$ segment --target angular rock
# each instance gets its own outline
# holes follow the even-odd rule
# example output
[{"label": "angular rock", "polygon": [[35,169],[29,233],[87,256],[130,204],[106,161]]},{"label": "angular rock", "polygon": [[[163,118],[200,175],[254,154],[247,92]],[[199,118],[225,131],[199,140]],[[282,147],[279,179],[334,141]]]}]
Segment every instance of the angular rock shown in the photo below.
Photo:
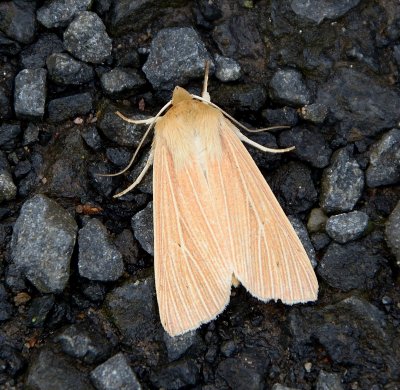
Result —
[{"label": "angular rock", "polygon": [[355,243],[349,243],[342,245],[335,243],[331,243],[323,257],[317,270],[318,274],[331,286],[344,291],[348,291],[354,289],[369,289],[373,287],[375,274],[379,270],[380,264],[384,259],[378,255],[371,254],[369,250],[363,246],[360,241]]},{"label": "angular rock", "polygon": [[179,359],[187,350],[195,344],[199,342],[199,337],[195,331],[189,331],[184,334],[172,337],[173,336],[169,336],[167,332],[164,332],[163,338],[166,346],[168,355],[168,359],[171,361]]},{"label": "angular rock", "polygon": [[15,113],[19,117],[27,119],[41,119],[43,116],[45,111],[46,91],[46,79],[47,71],[44,69],[25,69],[18,73],[15,79],[14,104]]},{"label": "angular rock", "polygon": [[305,18],[320,24],[323,20],[327,19],[331,20],[335,20],[343,16],[350,10],[355,7],[359,4],[360,0],[338,0],[333,2],[329,0],[291,0],[290,4],[293,11],[298,15]]},{"label": "angular rock", "polygon": [[46,183],[42,185],[43,191],[55,197],[59,197],[74,198],[82,196],[87,193],[88,182],[87,178],[88,162],[89,154],[80,135],[79,128],[72,128],[60,135],[56,142],[52,143],[47,149],[44,165],[40,170],[42,175],[47,179]]},{"label": "angular rock", "polygon": [[128,97],[137,93],[142,89],[146,82],[135,70],[127,68],[115,68],[109,72],[105,73],[101,77],[101,84],[103,89],[105,93],[115,98]]},{"label": "angular rock", "polygon": [[326,222],[328,218],[325,214],[322,209],[318,208],[315,208],[311,210],[308,220],[307,225],[307,227],[308,231],[312,233],[319,232],[325,229]]},{"label": "angular rock", "polygon": [[215,76],[222,82],[236,81],[240,78],[241,74],[241,68],[239,63],[233,59],[216,54],[215,57],[215,63],[216,67]]},{"label": "angular rock", "polygon": [[395,208],[390,215],[386,223],[385,232],[386,241],[391,249],[393,254],[396,255],[397,263],[400,267],[400,202],[398,202]]},{"label": "angular rock", "polygon": [[75,242],[77,227],[73,218],[60,206],[54,201],[43,195],[36,195],[24,203],[19,216],[14,226],[11,244],[12,257],[14,262],[27,278],[43,293],[59,293],[63,290],[68,280],[70,260]]},{"label": "angular rock", "polygon": [[345,243],[356,239],[362,236],[368,225],[369,218],[367,214],[363,212],[359,211],[352,211],[354,212],[345,213],[333,216],[329,218],[326,224],[326,231],[331,238],[340,243]]},{"label": "angular rock", "polygon": [[103,62],[110,56],[112,47],[112,41],[107,34],[106,29],[102,21],[98,15],[92,12],[84,11],[77,14],[77,15],[64,32],[64,44],[66,49],[75,57],[83,61],[98,64]]},{"label": "angular rock", "polygon": [[0,203],[4,201],[8,201],[14,199],[15,199],[17,192],[17,188],[15,184],[14,183],[12,176],[10,172],[4,170],[0,170]]},{"label": "angular rock", "polygon": [[400,129],[393,129],[388,132],[376,143],[371,147],[370,152],[369,165],[366,174],[366,182],[369,187],[374,187],[395,184],[400,181]]},{"label": "angular rock", "polygon": [[314,247],[317,251],[321,250],[327,247],[331,241],[330,237],[325,233],[322,232],[318,232],[311,235],[311,240]]},{"label": "angular rock", "polygon": [[59,342],[63,351],[67,354],[84,362],[90,364],[96,363],[103,360],[108,357],[111,351],[111,346],[107,339],[97,332],[88,329],[82,325],[74,325],[67,326],[61,333],[55,337],[55,341]]},{"label": "angular rock", "polygon": [[56,389],[63,390],[73,389],[86,390],[94,390],[85,374],[84,374],[63,357],[46,348],[41,350],[37,356],[32,359],[28,372],[25,384],[28,388],[44,390]]},{"label": "angular rock", "polygon": [[106,298],[106,307],[115,325],[121,333],[124,341],[131,345],[137,343],[143,344],[144,349],[149,341],[160,338],[162,333],[161,323],[156,308],[156,304],[154,280],[152,277],[143,280],[139,280],[135,282],[129,282],[120,287],[116,288],[109,293]]},{"label": "angular rock", "polygon": [[349,67],[344,67],[337,70],[331,78],[319,88],[316,102],[329,107],[330,114],[334,120],[341,122],[341,127],[346,131],[345,135],[347,138],[351,135],[350,128],[357,128],[363,136],[372,136],[384,129],[396,127],[400,119],[400,94],[394,89],[390,87],[379,79],[378,80]]},{"label": "angular rock", "polygon": [[316,385],[316,390],[344,390],[344,388],[342,384],[340,374],[334,373],[329,373],[322,370],[319,373]]},{"label": "angular rock", "polygon": [[[5,289],[3,284],[0,284],[0,324],[2,321],[6,321],[11,318],[11,317],[13,313],[13,305],[10,304],[8,299],[8,295]],[[0,339],[1,341],[1,336]]]},{"label": "angular rock", "polygon": [[298,122],[298,117],[297,110],[291,107],[284,107],[279,109],[267,109],[263,110],[261,114],[263,118],[267,121],[268,125],[287,126],[295,126]]},{"label": "angular rock", "polygon": [[54,295],[50,294],[52,295],[47,295],[33,299],[30,305],[27,315],[30,326],[36,328],[41,328],[43,327],[48,316],[50,312],[54,306],[55,300]]},{"label": "angular rock", "polygon": [[289,162],[277,170],[270,182],[273,189],[285,211],[289,214],[295,214],[309,210],[317,199],[317,192],[311,176],[311,170],[305,165],[295,162]]},{"label": "angular rock", "polygon": [[308,256],[312,265],[314,268],[317,266],[317,262],[315,250],[312,244],[306,228],[302,221],[298,218],[294,216],[289,216],[288,218],[305,249]]},{"label": "angular rock", "polygon": [[63,85],[79,85],[93,80],[94,74],[92,67],[82,62],[77,60],[65,53],[58,53],[48,56],[46,63],[50,78],[57,83]]},{"label": "angular rock", "polygon": [[298,390],[298,388],[294,388],[285,386],[278,383],[276,383],[272,386],[271,390]]},{"label": "angular rock", "polygon": [[245,111],[257,111],[263,107],[267,99],[267,94],[265,89],[262,85],[254,84],[231,85],[225,84],[219,87],[212,95],[212,101],[216,104],[230,111],[238,110]]},{"label": "angular rock", "polygon": [[35,2],[2,1],[0,4],[0,31],[2,31],[10,38],[24,44],[30,43],[33,39],[36,31],[35,18]]},{"label": "angular rock", "polygon": [[0,31],[0,52],[4,54],[9,56],[13,56],[17,54],[21,51],[21,45],[17,42],[8,38]]},{"label": "angular rock", "polygon": [[335,304],[318,308],[306,308],[300,311],[293,310],[290,314],[290,326],[296,351],[306,360],[311,350],[306,345],[314,345],[318,342],[334,364],[346,366],[346,374],[351,373],[353,377],[357,378],[360,388],[371,388],[373,384],[385,382],[390,378],[396,378],[399,373],[399,367],[397,363],[400,357],[396,332],[384,312],[365,300],[353,296],[345,299]]},{"label": "angular rock", "polygon": [[106,281],[115,281],[121,276],[124,270],[122,255],[111,242],[106,229],[102,223],[96,219],[91,219],[86,224],[79,232],[78,242],[79,248],[79,260],[78,264],[79,274],[84,277],[91,280]]},{"label": "angular rock", "polygon": [[23,146],[31,145],[32,144],[38,141],[39,137],[39,127],[32,123],[29,123],[24,132],[23,139]]},{"label": "angular rock", "polygon": [[50,0],[45,3],[42,7],[37,10],[37,17],[38,21],[48,29],[62,27],[66,27],[76,14],[81,11],[86,11],[90,6],[93,0],[71,0],[67,1],[63,0]]},{"label": "angular rock", "polygon": [[154,254],[154,242],[153,219],[153,202],[149,202],[145,209],[141,210],[132,217],[131,223],[133,232],[135,237],[139,242],[143,249],[148,253],[153,256]]},{"label": "angular rock", "polygon": [[322,124],[326,118],[328,114],[328,109],[325,105],[317,103],[312,103],[314,104],[307,105],[301,108],[300,112],[300,116],[305,120],[316,124]]},{"label": "angular rock", "polygon": [[141,390],[142,388],[135,374],[130,367],[123,353],[120,352],[97,367],[90,373],[91,379],[97,390],[117,390],[122,389]]},{"label": "angular rock", "polygon": [[131,158],[132,157],[130,152],[125,149],[121,148],[107,148],[106,151],[106,155],[109,160],[115,165],[119,166],[120,167],[126,167],[128,164]]},{"label": "angular rock", "polygon": [[93,125],[91,126],[87,126],[81,133],[82,138],[83,138],[87,145],[95,151],[99,151],[102,147],[102,141],[100,136],[95,126]]},{"label": "angular rock", "polygon": [[284,131],[279,134],[279,143],[281,147],[286,147],[295,146],[295,150],[293,152],[299,159],[307,162],[311,165],[317,168],[325,168],[329,163],[332,151],[322,135],[316,130],[310,130],[303,128],[296,127],[289,130]]},{"label": "angular rock", "polygon": [[49,102],[48,108],[49,116],[49,120],[54,123],[63,121],[70,118],[74,118],[75,116],[88,114],[93,108],[93,101],[92,97],[90,93],[86,92],[87,93],[83,93],[65,97],[54,99]]},{"label": "angular rock", "polygon": [[[104,106],[104,111],[100,111],[100,113],[97,124],[98,128],[102,131],[107,138],[121,146],[131,146],[135,148],[138,146],[147,128],[147,125],[139,125],[128,123],[114,113],[119,110],[117,107],[107,102]],[[146,119],[150,117],[141,115],[134,115],[131,119]],[[144,145],[150,142],[149,137],[146,138]]]},{"label": "angular rock", "polygon": [[307,105],[311,102],[311,93],[307,87],[300,72],[293,69],[286,69],[284,70],[278,70],[273,76],[270,83],[269,93],[272,100],[282,104],[286,104],[295,107]]},{"label": "angular rock", "polygon": [[320,205],[326,213],[351,211],[361,196],[364,186],[364,173],[360,168],[356,160],[350,156],[349,152],[345,149],[339,149],[332,157],[330,166],[324,170],[321,185]]},{"label": "angular rock", "polygon": [[190,79],[203,77],[204,73],[204,64],[207,59],[210,63],[210,68],[213,69],[213,62],[204,44],[197,33],[193,28],[185,27],[174,27],[160,30],[152,42],[150,50],[150,54],[143,68],[143,70],[154,89],[172,90],[176,85],[185,85]]},{"label": "angular rock", "polygon": [[176,361],[169,364],[168,365],[157,370],[152,373],[150,379],[152,383],[156,388],[175,389],[177,390],[182,388],[196,385],[199,375],[199,370],[196,364],[192,361],[187,359]]},{"label": "angular rock", "polygon": [[26,68],[31,69],[44,67],[46,63],[46,58],[50,55],[54,53],[61,53],[64,49],[63,44],[56,34],[42,34],[39,38],[35,43],[31,45],[27,48],[22,51],[20,55],[22,64]]},{"label": "angular rock", "polygon": [[0,127],[0,148],[6,150],[11,150],[15,147],[17,139],[21,132],[21,125],[16,123],[17,124],[11,124],[3,123]]}]

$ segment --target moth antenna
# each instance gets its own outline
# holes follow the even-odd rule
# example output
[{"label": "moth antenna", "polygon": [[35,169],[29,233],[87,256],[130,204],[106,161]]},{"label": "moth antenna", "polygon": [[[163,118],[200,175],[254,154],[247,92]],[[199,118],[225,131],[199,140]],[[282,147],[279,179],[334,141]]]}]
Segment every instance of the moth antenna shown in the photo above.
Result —
[{"label": "moth antenna", "polygon": [[208,88],[209,70],[209,61],[207,60],[205,60],[205,71],[203,85],[202,94],[202,98],[206,100],[204,101],[210,102],[210,96],[208,92]]},{"label": "moth antenna", "polygon": [[114,195],[113,198],[117,198],[122,196],[134,189],[141,181],[151,166],[153,162],[153,154],[151,151],[148,159],[143,169],[136,179],[131,185],[121,192]]},{"label": "moth antenna", "polygon": [[279,129],[290,128],[290,126],[284,126],[286,125],[278,126],[274,126],[265,128],[255,129],[250,129],[245,126],[221,108],[215,104],[202,97],[195,95],[191,95],[193,98],[204,102],[208,104],[217,109],[239,127],[249,132],[254,133],[255,133],[274,130]]},{"label": "moth antenna", "polygon": [[[97,176],[108,177],[113,177],[118,176],[126,172],[132,165],[139,151],[148,135],[153,128],[156,123],[158,119],[164,111],[172,105],[172,100],[171,100],[162,107],[155,117],[147,119],[142,121],[149,121],[144,123],[150,123],[147,129],[133,155],[127,166],[119,172],[111,174],[96,174]],[[118,116],[130,123],[136,123],[136,121],[130,119],[124,116],[121,113],[117,112],[116,113]]]},{"label": "moth antenna", "polygon": [[237,129],[233,127],[232,129],[242,142],[244,142],[264,152],[275,153],[283,153],[291,151],[295,149],[295,147],[294,146],[286,148],[280,149],[275,149],[266,147],[255,142],[250,139],[244,135]]},{"label": "moth antenna", "polygon": [[136,120],[129,118],[125,116],[121,113],[118,111],[117,111],[114,113],[120,117],[120,118],[129,123],[136,124],[151,124],[155,119],[155,117],[147,118],[149,119]]}]

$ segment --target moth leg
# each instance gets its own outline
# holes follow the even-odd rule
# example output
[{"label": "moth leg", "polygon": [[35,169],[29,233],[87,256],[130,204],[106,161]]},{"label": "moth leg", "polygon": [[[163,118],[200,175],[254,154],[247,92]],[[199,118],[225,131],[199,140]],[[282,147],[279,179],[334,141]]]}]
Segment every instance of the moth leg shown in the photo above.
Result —
[{"label": "moth leg", "polygon": [[211,98],[210,99],[210,95],[208,92],[208,87],[209,69],[209,62],[207,59],[205,62],[205,73],[204,77],[202,93],[201,97],[207,102],[210,102]]},{"label": "moth leg", "polygon": [[233,127],[232,128],[241,141],[246,143],[264,152],[275,153],[282,153],[291,151],[295,149],[295,147],[294,146],[286,148],[280,149],[275,149],[266,147],[255,142],[250,139],[242,134],[239,130]]},{"label": "moth leg", "polygon": [[136,179],[131,185],[121,192],[117,194],[114,195],[113,198],[117,198],[122,196],[134,189],[141,181],[153,163],[153,153],[151,152],[147,161],[143,169],[139,175]]}]

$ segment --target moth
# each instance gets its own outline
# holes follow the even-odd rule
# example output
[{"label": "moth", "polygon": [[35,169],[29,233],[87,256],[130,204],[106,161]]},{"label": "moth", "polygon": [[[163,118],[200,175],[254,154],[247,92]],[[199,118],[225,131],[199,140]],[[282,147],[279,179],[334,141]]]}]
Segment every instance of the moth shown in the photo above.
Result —
[{"label": "moth", "polygon": [[[293,149],[271,149],[255,143],[240,132],[238,126],[249,130],[211,102],[207,91],[208,73],[206,69],[202,96],[193,95],[179,86],[174,89],[172,98],[155,117],[147,120],[132,120],[118,113],[123,119],[133,123],[149,124],[142,141],[154,127],[154,139],[146,165],[134,183],[114,197],[122,196],[139,184],[149,168],[153,165],[154,263],[157,299],[161,321],[164,328],[171,336],[180,335],[214,319],[222,312],[229,302],[232,285],[237,286],[239,282],[255,297],[262,301],[281,300],[285,305],[317,300],[318,283],[309,259],[297,235],[267,183],[242,142],[249,144],[265,152],[282,153]],[[131,166],[138,152],[138,148],[126,168],[114,175],[123,173]]]}]

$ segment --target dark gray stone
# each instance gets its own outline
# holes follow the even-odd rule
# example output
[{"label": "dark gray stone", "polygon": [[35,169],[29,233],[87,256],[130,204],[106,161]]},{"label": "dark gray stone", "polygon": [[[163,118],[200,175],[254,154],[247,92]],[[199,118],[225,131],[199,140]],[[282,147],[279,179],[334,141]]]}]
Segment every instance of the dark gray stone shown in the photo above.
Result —
[{"label": "dark gray stone", "polygon": [[43,390],[69,390],[73,389],[86,390],[94,390],[85,374],[80,371],[62,356],[55,353],[46,348],[41,350],[37,356],[32,358],[25,384],[27,388]]},{"label": "dark gray stone", "polygon": [[35,2],[2,1],[0,4],[0,31],[2,31],[10,38],[24,44],[28,44],[33,40],[36,31],[35,18]]},{"label": "dark gray stone", "polygon": [[[156,307],[155,286],[153,276],[143,280],[139,280],[135,282],[129,282],[120,287],[116,288],[109,293],[106,298],[106,307],[115,325],[120,332],[124,341],[130,345],[135,345],[139,349],[141,344],[145,349],[149,341],[156,339],[160,339],[163,331]],[[140,343],[140,345],[135,344]]]},{"label": "dark gray stone", "polygon": [[330,244],[331,240],[329,236],[325,233],[321,232],[318,232],[311,235],[311,240],[315,249],[315,250],[319,251],[325,248]]},{"label": "dark gray stone", "polygon": [[19,123],[11,124],[3,123],[5,124],[0,125],[0,148],[3,149],[7,150],[11,150],[15,147],[17,139],[16,138],[20,135],[21,131],[21,126]]},{"label": "dark gray stone", "polygon": [[60,206],[54,201],[43,195],[36,195],[24,203],[19,216],[14,226],[11,244],[12,257],[14,262],[22,271],[25,276],[43,293],[53,292],[57,293],[63,290],[68,280],[70,260],[75,242],[77,226],[73,218]]},{"label": "dark gray stone", "polygon": [[50,311],[53,309],[55,301],[54,295],[46,295],[33,299],[31,303],[27,314],[29,326],[36,328],[43,328]]},{"label": "dark gray stone", "polygon": [[298,390],[298,388],[294,388],[285,386],[278,383],[276,383],[272,386],[271,390]]},{"label": "dark gray stone", "polygon": [[292,10],[298,15],[305,18],[313,21],[319,24],[325,19],[334,20],[338,19],[344,15],[350,10],[355,7],[359,4],[360,0],[339,0],[335,1],[325,0],[291,0],[291,6]]},{"label": "dark gray stone", "polygon": [[75,59],[66,53],[57,53],[49,56],[46,62],[50,78],[55,82],[62,85],[79,85],[93,80],[94,76],[93,70],[91,66]]},{"label": "dark gray stone", "polygon": [[185,359],[173,362],[164,367],[160,368],[152,373],[150,379],[153,385],[157,388],[164,388],[173,390],[177,390],[185,387],[192,386],[196,384],[199,377],[199,370],[196,364],[192,360]]},{"label": "dark gray stone", "polygon": [[312,244],[306,228],[302,221],[298,218],[294,216],[289,216],[288,218],[305,249],[308,256],[312,265],[314,268],[317,266],[317,262],[315,250]]},{"label": "dark gray stone", "polygon": [[0,287],[0,324],[2,321],[6,321],[10,319],[13,313],[13,306],[9,303],[8,299],[8,295],[5,288],[3,284],[1,282]]},{"label": "dark gray stone", "polygon": [[93,108],[93,101],[92,97],[90,93],[86,92],[87,93],[83,93],[51,100],[48,105],[49,119],[52,122],[61,122],[70,118],[80,115],[85,115],[89,113]]},{"label": "dark gray stone", "polygon": [[312,103],[314,104],[307,105],[301,108],[300,110],[300,114],[301,118],[307,121],[317,124],[322,124],[325,120],[327,116],[328,112],[328,108],[324,105],[319,103]]},{"label": "dark gray stone", "polygon": [[316,385],[316,390],[344,390],[342,383],[340,374],[334,373],[329,373],[322,370],[319,373]]},{"label": "dark gray stone", "polygon": [[396,257],[398,266],[400,266],[400,202],[398,202],[395,208],[390,215],[388,219],[386,224],[385,231],[386,240],[393,253]]},{"label": "dark gray stone", "polygon": [[88,169],[88,174],[91,179],[91,183],[98,192],[104,196],[109,197],[115,189],[114,181],[114,177],[104,176],[99,175],[102,174],[108,174],[115,173],[115,171],[112,171],[109,166],[105,163],[101,162],[102,163],[91,164]]},{"label": "dark gray stone", "polygon": [[37,13],[37,17],[38,21],[48,29],[62,27],[66,27],[73,18],[78,12],[87,10],[90,6],[93,0],[48,0],[42,7],[38,9]]},{"label": "dark gray stone", "polygon": [[135,70],[127,68],[115,68],[109,72],[105,73],[101,76],[101,84],[103,89],[105,93],[115,98],[128,97],[137,93],[142,89],[146,82]]},{"label": "dark gray stone", "polygon": [[19,117],[27,119],[41,119],[43,116],[45,111],[46,91],[46,79],[47,71],[44,69],[25,69],[18,73],[15,79],[14,104],[15,113]]},{"label": "dark gray stone", "polygon": [[380,262],[384,260],[378,255],[371,254],[369,250],[363,246],[361,242],[351,243],[342,245],[335,243],[331,243],[322,259],[318,268],[318,273],[324,280],[328,284],[333,287],[344,291],[348,291],[354,289],[368,289],[373,287],[374,283],[374,277],[380,266]]},{"label": "dark gray stone", "polygon": [[39,38],[35,43],[29,46],[20,53],[22,65],[26,68],[31,69],[44,67],[46,63],[46,58],[53,53],[61,53],[64,49],[63,44],[56,34],[42,34]]},{"label": "dark gray stone", "polygon": [[[345,299],[335,304],[318,308],[312,307],[299,310],[293,310],[289,315],[290,326],[296,351],[305,359],[309,358],[310,350],[308,346],[321,345],[331,361],[336,365],[346,368],[346,380],[350,372],[362,386],[359,388],[372,388],[371,384],[384,383],[390,378],[396,378],[399,373],[399,367],[398,363],[400,356],[396,333],[386,315],[375,306],[365,300],[354,296]],[[372,383],[367,379],[372,377]]]},{"label": "dark gray stone", "polygon": [[115,165],[120,166],[118,167],[123,167],[127,166],[132,156],[130,152],[125,149],[121,148],[107,148],[106,151],[107,158]]},{"label": "dark gray stone", "polygon": [[277,109],[266,109],[262,111],[261,116],[266,120],[269,125],[284,126],[295,126],[298,122],[298,117],[297,110],[291,107],[285,107]]},{"label": "dark gray stone", "polygon": [[319,232],[325,229],[326,222],[328,218],[325,214],[323,210],[319,208],[315,208],[311,210],[309,217],[308,216],[307,227],[308,231],[312,233]]},{"label": "dark gray stone", "polygon": [[169,336],[167,332],[164,332],[163,338],[167,349],[168,357],[170,361],[176,360],[183,356],[188,349],[199,341],[199,337],[195,331],[189,331],[182,335],[171,337],[173,336]]},{"label": "dark gray stone", "polygon": [[141,390],[142,388],[135,374],[130,367],[123,353],[118,353],[108,360],[94,369],[90,375],[91,379],[97,390]]},{"label": "dark gray stone", "polygon": [[82,138],[83,138],[87,145],[95,151],[99,151],[102,147],[102,143],[101,138],[95,126],[93,125],[91,126],[87,126],[81,133]]},{"label": "dark gray stone", "polygon": [[368,226],[369,217],[366,213],[359,211],[353,211],[353,212],[336,215],[329,218],[326,224],[326,231],[331,238],[340,243],[345,243],[356,239],[362,236]]},{"label": "dark gray stone", "polygon": [[241,353],[239,356],[222,360],[219,364],[216,371],[216,375],[222,379],[231,388],[242,390],[260,390],[265,388],[264,376],[268,365],[268,357],[253,356],[251,353]]},{"label": "dark gray stone", "polygon": [[230,111],[238,110],[245,111],[257,111],[263,107],[267,99],[267,94],[265,89],[262,85],[254,84],[242,84],[236,85],[224,84],[212,93],[211,99],[214,103]]},{"label": "dark gray stone", "polygon": [[237,81],[241,76],[241,68],[239,63],[233,59],[216,54],[215,57],[215,63],[216,67],[215,76],[222,82]]},{"label": "dark gray stone", "polygon": [[80,135],[79,129],[75,128],[71,128],[66,132],[64,132],[58,137],[57,142],[52,143],[47,149],[46,157],[43,168],[39,169],[47,180],[42,186],[43,191],[55,197],[74,198],[84,196],[87,192],[88,181],[87,176],[89,153]]},{"label": "dark gray stone", "polygon": [[8,38],[0,31],[0,53],[5,54],[3,55],[13,56],[17,54],[21,51],[21,45],[17,42],[13,40]]},{"label": "dark gray stone", "polygon": [[0,203],[6,200],[6,201],[16,198],[17,188],[14,183],[10,170],[10,167],[7,160],[6,156],[4,152],[0,151]]},{"label": "dark gray stone", "polygon": [[311,102],[311,93],[307,87],[300,72],[293,69],[286,69],[284,70],[278,70],[273,76],[270,83],[269,93],[272,100],[282,104],[285,104],[296,107],[306,105]]},{"label": "dark gray stone", "polygon": [[393,129],[388,132],[376,143],[371,147],[370,152],[369,165],[366,174],[366,182],[369,187],[374,187],[395,184],[400,181],[400,129]]},{"label": "dark gray stone", "polygon": [[26,146],[30,145],[38,141],[39,139],[39,127],[33,123],[29,123],[24,132],[23,139],[23,145]]},{"label": "dark gray stone", "polygon": [[64,44],[66,49],[74,56],[83,61],[98,64],[104,62],[106,58],[110,56],[112,47],[112,41],[107,34],[106,29],[102,21],[98,15],[92,12],[84,11],[85,12],[78,13],[64,33]]},{"label": "dark gray stone", "polygon": [[[108,139],[116,143],[121,146],[133,146],[135,149],[139,144],[148,126],[149,125],[138,125],[127,122],[114,113],[119,109],[112,105],[106,104],[104,111],[100,113],[97,124],[98,127]],[[146,119],[150,117],[141,115],[136,115],[131,119]],[[147,137],[145,145],[150,141],[150,137]]]},{"label": "dark gray stone", "polygon": [[177,85],[185,85],[191,78],[200,78],[204,76],[204,68],[206,60],[210,61],[211,71],[213,68],[213,62],[205,46],[197,33],[193,28],[183,27],[161,29],[151,43],[150,54],[143,68],[147,78],[155,89],[159,89],[170,90]]},{"label": "dark gray stone", "polygon": [[8,119],[12,117],[12,113],[11,94],[11,87],[9,88],[0,85],[0,119]]},{"label": "dark gray stone", "polygon": [[327,143],[321,133],[316,130],[310,130],[303,128],[296,127],[289,130],[283,131],[279,134],[279,143],[281,147],[286,147],[295,146],[295,150],[292,152],[300,159],[309,163],[316,168],[325,168],[329,163],[332,151]]},{"label": "dark gray stone", "polygon": [[295,214],[309,210],[316,201],[317,199],[317,192],[311,176],[311,172],[310,168],[303,164],[295,162],[289,162],[278,169],[270,182],[273,189],[285,211],[289,214]]},{"label": "dark gray stone", "polygon": [[330,115],[335,120],[341,123],[341,127],[346,131],[345,137],[351,137],[351,128],[356,128],[365,136],[372,136],[384,129],[396,127],[400,119],[400,96],[396,90],[386,85],[379,79],[375,79],[369,76],[349,67],[346,67],[337,69],[332,77],[319,88],[316,102],[329,107]]},{"label": "dark gray stone", "polygon": [[349,152],[344,148],[334,153],[331,160],[331,165],[323,171],[321,186],[320,204],[326,213],[351,211],[361,196],[364,186],[364,173],[360,168],[356,160],[350,156]]},{"label": "dark gray stone", "polygon": [[100,334],[88,329],[83,325],[77,324],[79,325],[71,325],[64,329],[60,334],[55,337],[55,341],[59,342],[63,351],[67,354],[84,362],[90,364],[96,363],[102,361],[107,357],[108,357],[111,351],[111,346],[107,339]]},{"label": "dark gray stone", "polygon": [[154,243],[153,220],[153,202],[149,202],[145,209],[140,211],[133,216],[131,223],[133,232],[136,239],[137,239],[144,250],[151,255],[154,255]]},{"label": "dark gray stone", "polygon": [[114,281],[120,278],[124,270],[122,255],[111,242],[106,229],[98,219],[91,219],[86,224],[79,232],[78,244],[79,246],[79,258],[78,267],[80,275],[91,280],[106,281]]}]

